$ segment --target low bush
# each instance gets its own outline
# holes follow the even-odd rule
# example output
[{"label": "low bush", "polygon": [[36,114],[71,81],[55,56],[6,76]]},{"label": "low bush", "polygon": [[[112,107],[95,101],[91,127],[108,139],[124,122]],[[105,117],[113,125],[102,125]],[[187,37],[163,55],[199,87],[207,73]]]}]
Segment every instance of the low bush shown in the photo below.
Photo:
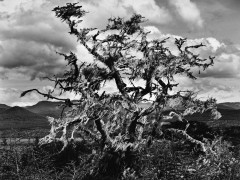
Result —
[{"label": "low bush", "polygon": [[83,141],[72,143],[60,153],[63,144],[59,143],[54,143],[41,146],[30,145],[24,146],[18,146],[14,145],[1,150],[0,161],[1,159],[0,170],[0,179],[12,180],[18,179],[22,180],[43,179],[55,180],[62,179],[89,180],[101,180],[105,179],[118,180],[130,180],[139,179],[143,180],[158,179],[187,179],[191,180],[196,179],[220,179],[224,180],[231,179],[240,179],[240,167],[239,150],[238,146],[234,146],[221,138],[218,137],[210,141],[205,142],[209,149],[206,153],[198,154],[194,152],[194,149],[189,148],[189,144],[185,140],[180,138],[176,139],[153,139],[151,146],[143,148],[139,151],[115,151],[111,149],[103,151],[93,144],[89,144]]}]

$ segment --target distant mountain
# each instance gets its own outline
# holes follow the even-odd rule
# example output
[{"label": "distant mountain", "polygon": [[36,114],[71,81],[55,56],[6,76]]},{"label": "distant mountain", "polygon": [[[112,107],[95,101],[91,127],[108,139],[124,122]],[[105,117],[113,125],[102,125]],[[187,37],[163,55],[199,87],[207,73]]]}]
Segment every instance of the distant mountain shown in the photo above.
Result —
[{"label": "distant mountain", "polygon": [[[239,125],[240,123],[240,110],[232,109],[219,109],[218,107],[218,111],[221,113],[222,117],[218,120],[223,121],[239,121]],[[207,111],[203,113],[196,113],[192,115],[188,115],[186,118],[189,120],[200,121],[209,121],[211,118],[211,112],[209,111]]]},{"label": "distant mountain", "polygon": [[[20,107],[17,106],[13,107],[8,106],[4,104],[0,104],[0,129],[23,128],[34,128],[38,127],[49,128],[49,124],[47,120],[46,116],[50,116],[56,118],[60,117],[62,109],[63,102],[41,101],[36,104],[32,106]],[[230,101],[225,103],[220,103],[217,105],[219,110],[223,117],[219,120],[240,121],[240,102],[231,103]],[[210,112],[206,112],[202,114],[197,113],[190,116],[186,117],[188,120],[207,121],[210,119]],[[139,106],[143,108],[148,108],[151,104],[147,102],[148,103],[140,103]],[[166,111],[170,111],[167,108]]]},{"label": "distant mountain", "polygon": [[240,102],[223,102],[225,103],[220,103],[217,105],[219,109],[227,109],[240,110]]},{"label": "distant mountain", "polygon": [[[236,110],[240,110],[240,102],[223,102],[225,103],[221,103],[217,104],[218,109],[223,109]],[[146,108],[150,106],[152,104],[150,103],[140,103],[139,106],[143,108]],[[179,107],[179,109],[182,109],[182,107]],[[167,106],[166,109],[169,109]]]},{"label": "distant mountain", "polygon": [[0,109],[0,114],[6,110],[7,109],[1,108]]},{"label": "distant mountain", "polygon": [[10,108],[11,107],[4,104],[0,104],[0,113],[4,112],[5,110]]},{"label": "distant mountain", "polygon": [[1,113],[0,114],[0,129],[9,129],[13,128],[15,129],[28,128],[32,128],[41,127],[48,128],[49,126],[49,124],[46,118],[44,117],[29,111],[24,108],[16,106],[8,109],[7,109]]},{"label": "distant mountain", "polygon": [[217,104],[218,110],[221,113],[222,117],[220,120],[225,120],[229,122],[227,123],[230,123],[234,121],[235,122],[239,122],[235,124],[238,124],[239,126],[240,122],[240,102],[223,102],[225,103],[221,103]]},{"label": "distant mountain", "polygon": [[30,111],[38,114],[44,116],[50,116],[56,118],[60,117],[62,110],[62,108],[64,107],[60,106],[64,104],[64,102],[57,102],[45,101],[41,101],[36,104],[32,106],[29,106],[25,107],[26,109]]},{"label": "distant mountain", "polygon": [[[38,114],[44,116],[49,116],[54,117],[56,118],[60,116],[62,109],[61,105],[65,104],[63,103],[65,102],[57,102],[45,101],[41,101],[36,104],[35,105],[26,107],[26,109],[30,111]],[[222,115],[221,121],[222,120],[240,120],[240,102],[228,102],[224,103],[220,103],[216,106],[218,106],[218,109]],[[201,114],[199,113],[189,116],[189,119],[202,121],[209,120],[210,116],[210,112],[208,112]],[[151,103],[147,102],[145,103],[140,103],[139,106],[143,108],[147,108],[150,107]],[[166,108],[167,111],[170,109]],[[181,108],[182,107],[178,108],[181,109]]]},{"label": "distant mountain", "polygon": [[9,109],[11,107],[4,104],[0,104],[0,108],[3,109]]},{"label": "distant mountain", "polygon": [[236,120],[240,122],[240,110],[238,109],[219,109],[217,110],[221,113],[222,117],[220,120]]},{"label": "distant mountain", "polygon": [[26,118],[31,117],[40,116],[36,114],[29,111],[24,108],[17,106],[13,106],[15,107],[12,107],[8,109],[1,113],[2,117],[4,115],[8,116],[12,115],[10,116],[17,116]]},{"label": "distant mountain", "polygon": [[[223,121],[227,121],[229,122],[234,121],[238,121],[240,125],[240,102],[225,102],[227,103],[223,103],[217,104],[218,110],[221,113],[222,117],[218,120]],[[206,111],[208,112],[200,113],[196,113],[192,115],[186,116],[187,121],[188,120],[201,121],[208,121],[211,119],[211,115],[210,111]],[[148,103],[140,103],[139,106],[143,108],[146,108],[150,106],[152,104]],[[166,106],[165,113],[167,114],[172,110],[167,107]],[[179,111],[180,110],[183,108],[179,107]]]}]

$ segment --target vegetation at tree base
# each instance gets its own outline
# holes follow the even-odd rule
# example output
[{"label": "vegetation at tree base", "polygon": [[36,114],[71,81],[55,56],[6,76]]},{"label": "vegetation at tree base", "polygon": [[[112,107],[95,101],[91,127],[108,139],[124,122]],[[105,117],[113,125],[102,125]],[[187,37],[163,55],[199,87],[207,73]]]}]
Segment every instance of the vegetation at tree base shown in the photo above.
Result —
[{"label": "vegetation at tree base", "polygon": [[1,149],[0,179],[19,179],[23,180],[42,179],[56,180],[65,179],[85,180],[94,179],[143,179],[141,180],[150,179],[220,179],[239,179],[240,174],[239,151],[237,145],[232,152],[232,146],[221,138],[214,138],[211,143],[208,142],[210,147],[214,148],[214,153],[208,153],[204,154],[197,152],[192,149],[191,144],[184,139],[175,136],[171,138],[165,138],[155,141],[150,147],[145,147],[140,151],[136,151],[129,156],[125,156],[121,153],[114,151],[103,152],[97,151],[98,143],[91,144],[86,141],[78,142],[73,142],[58,154],[62,147],[62,143],[58,142],[47,144],[40,146],[36,143],[21,147],[14,145],[12,147],[2,146],[6,149]]},{"label": "vegetation at tree base", "polygon": [[[77,4],[68,3],[66,6],[53,8],[57,17],[69,25],[70,33],[76,37],[78,41],[93,56],[93,62],[81,62],[73,52],[67,54],[59,53],[67,62],[68,68],[62,77],[47,78],[55,83],[55,87],[61,90],[60,95],[65,92],[73,92],[81,97],[77,100],[66,99],[54,95],[54,90],[46,94],[36,89],[31,89],[23,92],[21,96],[34,91],[48,98],[66,102],[61,118],[48,118],[51,125],[50,133],[41,139],[39,144],[20,151],[11,151],[12,160],[4,160],[7,164],[1,165],[2,171],[11,172],[14,178],[57,179],[145,179],[238,179],[240,175],[240,164],[231,148],[230,144],[221,138],[216,138],[208,126],[197,122],[190,122],[186,121],[186,116],[199,112],[211,111],[211,119],[217,119],[221,117],[216,106],[216,100],[211,98],[205,101],[198,100],[195,93],[191,91],[177,91],[178,83],[174,82],[177,76],[186,76],[191,79],[197,79],[194,73],[197,69],[204,70],[213,64],[213,57],[205,59],[194,53],[196,49],[201,48],[204,44],[187,45],[187,39],[176,38],[174,44],[178,52],[173,52],[165,45],[170,38],[149,40],[148,34],[141,25],[145,18],[135,13],[128,21],[121,18],[109,18],[106,28],[100,30],[95,28],[81,28],[81,18],[87,13]],[[114,83],[118,90],[117,94],[104,91],[104,85],[109,82]],[[144,108],[138,104],[148,102],[150,106]],[[16,167],[12,170],[6,170],[6,167]],[[137,85],[139,81],[143,82],[141,86]],[[166,114],[166,108],[172,110]],[[170,125],[170,121],[178,121]],[[51,169],[42,174],[40,172]],[[2,159],[7,158],[3,154]],[[75,139],[81,138],[80,142]],[[31,175],[26,174],[31,171]]]}]

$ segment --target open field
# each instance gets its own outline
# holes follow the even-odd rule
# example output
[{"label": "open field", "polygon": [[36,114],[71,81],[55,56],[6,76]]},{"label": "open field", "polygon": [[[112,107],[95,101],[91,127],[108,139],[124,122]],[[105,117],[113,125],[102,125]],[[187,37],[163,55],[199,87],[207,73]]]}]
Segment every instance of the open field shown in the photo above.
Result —
[{"label": "open field", "polygon": [[[95,149],[95,145],[82,141],[72,141],[64,151],[60,153],[62,147],[62,143],[52,143],[41,147],[37,145],[38,140],[48,134],[50,129],[47,119],[38,114],[33,114],[20,108],[11,109],[9,110],[17,112],[14,116],[11,112],[7,119],[2,118],[0,124],[5,125],[0,127],[0,179],[8,180],[17,179],[50,179],[54,180],[61,179],[71,179],[75,176],[79,178],[90,176],[90,168],[93,172],[97,168],[102,168],[100,164],[108,165],[107,169],[108,173],[116,170],[112,167],[124,166],[129,160],[118,160],[118,154],[110,151],[105,155]],[[240,157],[240,153],[239,149],[240,145],[240,123],[239,119],[240,110],[236,109],[219,109],[223,117],[216,121],[210,121],[210,113],[196,114],[185,118],[190,122],[187,132],[193,137],[202,141],[209,141],[209,146],[214,143],[216,156],[210,155],[202,156],[197,146],[187,141],[182,137],[177,136],[168,132],[165,135],[157,136],[150,148],[144,148],[131,157],[131,161],[138,170],[139,176],[145,177],[141,180],[149,179],[146,177],[152,177],[157,174],[158,179],[185,179],[189,180],[198,179],[207,179],[206,175],[213,177],[219,177],[223,180],[227,179],[229,175],[235,178],[240,178]],[[204,160],[211,163],[209,165],[203,164]],[[149,118],[155,118],[155,114],[151,114]],[[116,159],[108,159],[103,162],[105,158],[111,157]],[[223,167],[231,167],[232,170],[226,169]],[[221,168],[215,165],[221,163]],[[9,115],[6,112],[2,117]],[[39,109],[43,111],[43,106]],[[44,113],[53,113],[44,111]],[[112,160],[115,164],[111,164]],[[118,161],[121,165],[117,164]],[[72,169],[75,169],[73,173]],[[124,157],[119,158],[124,159]]]}]

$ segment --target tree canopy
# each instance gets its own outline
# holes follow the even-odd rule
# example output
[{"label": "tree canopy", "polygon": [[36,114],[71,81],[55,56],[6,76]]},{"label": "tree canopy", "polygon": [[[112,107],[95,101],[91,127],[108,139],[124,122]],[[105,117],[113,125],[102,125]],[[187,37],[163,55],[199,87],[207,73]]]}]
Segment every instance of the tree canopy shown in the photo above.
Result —
[{"label": "tree canopy", "polygon": [[[153,132],[161,132],[161,124],[165,119],[172,118],[173,113],[167,116],[163,113],[167,106],[171,109],[180,122],[186,116],[198,112],[203,112],[207,110],[211,110],[213,119],[218,119],[220,116],[216,108],[216,100],[212,98],[202,101],[196,98],[196,94],[191,91],[175,90],[178,84],[175,80],[178,75],[185,76],[191,79],[196,79],[194,72],[196,68],[202,71],[213,65],[214,57],[203,58],[193,50],[203,47],[203,44],[199,44],[187,46],[187,39],[181,38],[176,38],[174,44],[178,52],[174,54],[166,44],[169,38],[149,39],[148,33],[141,24],[146,20],[141,15],[135,14],[130,18],[126,20],[119,17],[108,19],[108,23],[104,29],[91,28],[81,28],[82,17],[88,13],[79,5],[69,3],[65,6],[52,9],[58,18],[69,25],[70,34],[76,37],[77,41],[93,56],[93,62],[85,62],[78,58],[76,54],[72,52],[66,54],[59,52],[59,55],[63,56],[68,64],[68,68],[62,77],[49,77],[48,79],[55,82],[55,88],[61,90],[60,96],[64,92],[73,92],[81,97],[73,101],[66,99],[54,96],[54,90],[46,94],[34,89],[28,90],[22,93],[22,96],[32,91],[36,91],[48,98],[65,101],[65,106],[70,108],[60,119],[49,118],[52,127],[49,135],[41,140],[42,144],[58,140],[63,142],[65,148],[70,140],[75,138],[76,133],[80,134],[83,138],[89,141],[98,142],[101,147],[101,150],[112,149],[116,151],[139,150],[151,141],[154,141]],[[118,89],[118,93],[111,93],[104,89],[104,84],[109,82],[114,83]],[[204,146],[202,142],[193,139],[185,132],[187,131],[175,131],[182,134],[189,139]],[[145,107],[140,105],[147,102],[151,105]],[[144,82],[140,85],[137,85],[136,81]],[[176,104],[181,105],[181,111]],[[60,132],[61,138],[56,137]]]}]

